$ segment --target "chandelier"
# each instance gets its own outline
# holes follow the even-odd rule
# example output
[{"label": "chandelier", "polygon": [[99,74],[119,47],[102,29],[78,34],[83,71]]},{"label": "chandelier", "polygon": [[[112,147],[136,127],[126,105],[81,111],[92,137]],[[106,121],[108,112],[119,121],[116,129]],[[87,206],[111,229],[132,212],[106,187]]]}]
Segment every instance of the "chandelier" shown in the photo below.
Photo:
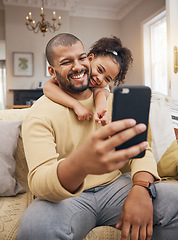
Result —
[{"label": "chandelier", "polygon": [[34,33],[38,33],[40,30],[43,34],[44,37],[45,35],[45,33],[49,30],[50,32],[54,32],[58,30],[59,30],[61,23],[61,18],[59,15],[58,20],[58,26],[56,26],[56,14],[54,10],[53,12],[53,16],[52,18],[53,22],[52,24],[45,20],[44,7],[44,1],[42,0],[41,15],[40,13],[41,19],[41,21],[38,21],[36,24],[35,22],[32,18],[32,14],[30,11],[29,14],[26,18],[26,23],[27,29],[34,32]]}]

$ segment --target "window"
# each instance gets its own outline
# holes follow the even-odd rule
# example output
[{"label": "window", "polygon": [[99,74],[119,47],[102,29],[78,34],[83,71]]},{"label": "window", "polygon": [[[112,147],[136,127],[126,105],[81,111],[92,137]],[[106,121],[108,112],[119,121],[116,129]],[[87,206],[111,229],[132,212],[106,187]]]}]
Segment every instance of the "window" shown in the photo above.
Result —
[{"label": "window", "polygon": [[5,64],[5,60],[0,60],[0,109],[4,109],[5,107],[6,91],[6,85],[5,87],[6,79],[6,73]]},{"label": "window", "polygon": [[144,71],[145,85],[149,86],[153,91],[157,91],[167,95],[168,93],[168,86],[167,63],[167,30],[166,15],[166,11],[163,11],[155,17],[150,20],[143,25],[143,36],[144,58]]}]

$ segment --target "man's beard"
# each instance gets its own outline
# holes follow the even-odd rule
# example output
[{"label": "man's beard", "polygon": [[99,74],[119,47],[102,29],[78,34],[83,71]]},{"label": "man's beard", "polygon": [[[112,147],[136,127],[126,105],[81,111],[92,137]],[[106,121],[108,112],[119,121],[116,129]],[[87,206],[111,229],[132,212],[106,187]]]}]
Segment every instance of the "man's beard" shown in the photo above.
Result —
[{"label": "man's beard", "polygon": [[[67,79],[62,76],[59,72],[55,70],[56,76],[57,81],[58,81],[61,88],[65,91],[74,92],[72,93],[78,92],[82,92],[86,90],[89,86],[90,81],[90,77],[88,69],[84,69],[86,70],[77,71],[71,74],[69,74],[67,75]],[[87,75],[87,82],[86,84],[82,83],[79,87],[74,85],[70,80],[70,76],[73,74],[79,74],[83,73],[84,71]],[[66,80],[68,79],[69,81]]]}]

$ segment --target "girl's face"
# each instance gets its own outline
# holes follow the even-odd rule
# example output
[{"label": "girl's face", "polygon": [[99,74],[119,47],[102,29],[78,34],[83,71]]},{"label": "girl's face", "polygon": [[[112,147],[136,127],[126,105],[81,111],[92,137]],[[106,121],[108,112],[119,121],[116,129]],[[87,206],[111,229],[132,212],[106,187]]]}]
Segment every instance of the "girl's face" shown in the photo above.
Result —
[{"label": "girl's face", "polygon": [[94,57],[93,53],[88,56],[88,60],[89,59],[92,71],[90,81],[89,87],[103,87],[107,86],[110,82],[114,80],[114,79],[118,74],[120,70],[120,66],[119,65],[114,59],[109,56],[102,56]]}]

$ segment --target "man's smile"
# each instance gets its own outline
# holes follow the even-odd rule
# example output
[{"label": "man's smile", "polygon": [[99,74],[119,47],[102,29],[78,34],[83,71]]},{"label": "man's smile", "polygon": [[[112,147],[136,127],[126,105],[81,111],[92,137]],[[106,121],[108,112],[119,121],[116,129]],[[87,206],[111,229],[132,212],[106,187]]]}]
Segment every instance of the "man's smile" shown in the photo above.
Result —
[{"label": "man's smile", "polygon": [[87,75],[88,71],[89,70],[82,70],[79,72],[72,73],[68,75],[68,78],[77,82],[83,82],[85,80],[85,76],[88,77]]},{"label": "man's smile", "polygon": [[71,78],[74,79],[81,79],[84,75],[85,73],[83,71],[83,73],[76,75],[72,75]]}]

